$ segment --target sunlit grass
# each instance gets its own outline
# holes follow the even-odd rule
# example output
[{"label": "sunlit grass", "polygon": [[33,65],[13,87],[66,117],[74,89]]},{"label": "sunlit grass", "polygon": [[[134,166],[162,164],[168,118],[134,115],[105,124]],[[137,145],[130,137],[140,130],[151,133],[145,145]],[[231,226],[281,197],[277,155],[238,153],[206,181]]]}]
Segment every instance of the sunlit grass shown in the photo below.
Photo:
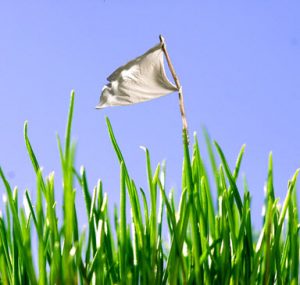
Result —
[{"label": "sunlit grass", "polygon": [[[184,152],[180,204],[176,205],[173,195],[164,187],[165,167],[159,164],[152,170],[149,151],[145,149],[148,189],[144,190],[137,187],[131,177],[116,139],[109,118],[107,124],[110,138],[120,165],[120,199],[119,208],[115,208],[114,219],[110,219],[107,194],[103,190],[101,180],[92,191],[88,186],[85,169],[76,170],[74,166],[75,148],[71,141],[71,130],[74,102],[74,93],[72,93],[64,146],[58,137],[58,145],[61,162],[63,182],[63,192],[63,206],[56,203],[54,187],[54,174],[43,177],[39,164],[28,137],[27,122],[24,127],[24,136],[26,145],[36,176],[35,205],[31,199],[29,192],[25,193],[25,208],[18,205],[18,189],[12,189],[1,168],[0,173],[6,193],[7,199],[1,212],[0,223],[0,284],[219,284],[299,284],[299,222],[296,189],[297,171],[288,183],[287,194],[280,208],[273,189],[273,177],[272,154],[269,158],[268,176],[266,187],[265,212],[259,238],[255,240],[250,213],[259,210],[250,208],[250,195],[245,181],[243,189],[239,189],[236,183],[245,148],[242,146],[234,169],[230,169],[220,146],[206,135],[207,148],[210,159],[211,171],[206,170],[195,135],[193,147],[189,148],[187,134],[183,131],[183,148]],[[75,203],[75,195],[80,195],[84,198],[88,225],[86,231],[80,232],[78,226],[78,215]],[[214,196],[209,181],[208,172],[212,172],[217,192]],[[63,207],[63,214],[60,222],[57,212],[58,207]],[[32,242],[33,234],[37,235],[38,245]],[[162,238],[167,231],[170,240]],[[76,179],[81,189],[75,189]],[[131,212],[126,211],[129,205]],[[38,266],[33,265],[36,259]]]}]

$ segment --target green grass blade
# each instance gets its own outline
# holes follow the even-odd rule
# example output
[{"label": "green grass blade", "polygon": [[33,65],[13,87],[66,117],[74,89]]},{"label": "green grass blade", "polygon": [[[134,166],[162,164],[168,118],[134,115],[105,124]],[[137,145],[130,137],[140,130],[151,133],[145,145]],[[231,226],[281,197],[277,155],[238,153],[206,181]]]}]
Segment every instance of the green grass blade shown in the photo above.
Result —
[{"label": "green grass blade", "polygon": [[125,167],[123,162],[121,162],[120,169],[120,190],[121,188],[120,197],[120,248],[119,252],[120,258],[120,276],[121,284],[126,284],[126,240],[127,236],[126,227],[126,193],[125,172]]},{"label": "green grass blade", "polygon": [[[35,173],[37,174],[40,169],[40,167],[34,152],[29,139],[28,134],[28,123],[29,122],[25,121],[24,126],[24,138],[27,150],[33,166]],[[44,191],[45,193],[45,184],[43,179],[40,180],[40,181],[43,193]]]},{"label": "green grass blade", "polygon": [[241,148],[237,158],[236,165],[232,176],[233,176],[234,181],[236,181],[239,173],[241,164],[245,149],[246,145],[244,143]]},{"label": "green grass blade", "polygon": [[229,166],[221,149],[219,145],[215,142],[215,145],[216,147],[222,162],[225,172],[230,184],[231,190],[232,188],[233,193],[238,209],[240,216],[242,215],[242,210],[243,206],[242,204],[242,200],[237,187],[233,176],[230,171]]},{"label": "green grass blade", "polygon": [[[18,189],[12,189],[1,168],[0,175],[5,191],[3,213],[0,209],[0,284],[187,284],[299,284],[299,239],[300,224],[296,185],[299,169],[289,181],[286,196],[281,207],[275,195],[272,152],[269,157],[266,187],[265,210],[262,229],[259,233],[252,225],[252,219],[255,209],[251,208],[251,197],[245,179],[243,201],[238,186],[237,179],[240,172],[245,146],[241,148],[232,172],[219,145],[214,143],[222,164],[218,167],[210,139],[205,131],[205,137],[211,166],[217,189],[217,200],[213,201],[215,194],[209,183],[211,177],[204,165],[196,134],[191,156],[187,132],[183,130],[183,147],[182,186],[178,194],[179,206],[173,191],[167,192],[165,180],[165,166],[160,164],[152,171],[150,155],[148,149],[144,148],[146,156],[146,170],[149,193],[145,193],[130,177],[121,151],[108,118],[106,120],[109,136],[120,165],[120,207],[115,209],[115,228],[111,226],[110,213],[108,209],[108,198],[99,179],[91,194],[84,166],[78,172],[74,165],[75,157],[75,146],[71,140],[71,131],[74,108],[74,93],[72,91],[63,149],[59,138],[57,139],[62,171],[62,179],[63,213],[60,217],[55,196],[53,172],[44,180],[40,166],[29,139],[27,121],[24,126],[24,137],[27,151],[36,175],[36,191],[32,200],[29,194],[29,189],[25,191],[23,207],[18,205]],[[78,205],[75,203],[76,187],[81,187],[88,224],[87,229],[81,230]],[[129,207],[131,211],[131,219],[129,224],[127,213]],[[165,235],[169,235],[169,239],[165,239]]]},{"label": "green grass blade", "polygon": [[68,161],[70,153],[71,147],[71,137],[72,121],[73,117],[74,105],[75,94],[74,90],[72,90],[70,98],[69,110],[68,115],[67,125],[66,129],[65,138],[65,160]]},{"label": "green grass blade", "polygon": [[87,215],[90,216],[91,210],[91,197],[89,191],[86,175],[86,172],[84,167],[81,167],[80,172],[80,182],[82,187],[83,193],[84,198],[86,207]]},{"label": "green grass blade", "polygon": [[219,180],[218,169],[216,160],[215,155],[213,149],[212,143],[209,135],[206,129],[204,128],[203,127],[203,132],[205,139],[207,149],[209,156],[209,158],[213,173],[217,190],[219,196],[221,194],[222,190],[219,185]]}]

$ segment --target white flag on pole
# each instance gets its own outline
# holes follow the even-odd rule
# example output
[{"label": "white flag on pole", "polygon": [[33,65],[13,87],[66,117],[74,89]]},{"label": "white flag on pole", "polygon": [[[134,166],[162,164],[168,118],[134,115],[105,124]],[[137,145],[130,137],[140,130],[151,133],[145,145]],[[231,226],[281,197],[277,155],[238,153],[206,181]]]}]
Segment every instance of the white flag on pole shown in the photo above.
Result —
[{"label": "white flag on pole", "polygon": [[152,48],[142,55],[122,66],[112,73],[107,79],[109,83],[103,87],[99,104],[95,107],[98,109],[104,108],[110,106],[116,106],[129,105],[154,99],[168,94],[178,90],[176,86],[168,80],[165,72],[163,56],[162,43],[160,43]]}]

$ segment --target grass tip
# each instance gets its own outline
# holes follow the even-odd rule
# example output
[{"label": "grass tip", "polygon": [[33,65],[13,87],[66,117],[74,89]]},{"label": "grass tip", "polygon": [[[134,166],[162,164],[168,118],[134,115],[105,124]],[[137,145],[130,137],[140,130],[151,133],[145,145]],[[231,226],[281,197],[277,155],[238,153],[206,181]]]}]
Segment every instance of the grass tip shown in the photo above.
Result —
[{"label": "grass tip", "polygon": [[5,205],[7,202],[7,195],[5,194],[2,195],[2,200]]},{"label": "grass tip", "polygon": [[71,257],[75,256],[76,252],[76,248],[77,247],[73,246],[70,251],[70,256],[73,256]]},{"label": "grass tip", "polygon": [[26,137],[27,136],[28,124],[28,120],[25,120],[24,125],[24,136]]},{"label": "grass tip", "polygon": [[54,178],[55,172],[53,171],[51,171],[48,176],[49,181],[50,180],[53,180]]},{"label": "grass tip", "polygon": [[108,116],[105,116],[105,118],[106,124],[110,135],[111,137],[112,127],[110,120]]},{"label": "grass tip", "polygon": [[30,207],[27,199],[25,193],[23,196],[23,203],[25,214],[27,218],[28,219],[30,215]]},{"label": "grass tip", "polygon": [[300,168],[296,169],[296,171],[294,175],[294,177],[297,177],[300,171]]},{"label": "grass tip", "polygon": [[139,148],[146,152],[147,150],[148,149],[144,146],[139,146]]},{"label": "grass tip", "polygon": [[264,217],[266,213],[266,206],[264,205],[263,204],[261,212],[261,216]]},{"label": "grass tip", "polygon": [[270,151],[269,154],[269,162],[272,163],[273,159],[273,151]]},{"label": "grass tip", "polygon": [[219,149],[220,149],[220,147],[216,140],[213,140],[213,144]]},{"label": "grass tip", "polygon": [[15,186],[13,190],[13,199],[15,200],[17,197],[18,192],[18,188]]},{"label": "grass tip", "polygon": [[106,191],[103,196],[103,200],[102,205],[100,210],[102,211],[100,212],[104,212],[106,206],[108,201],[108,196]]},{"label": "grass tip", "polygon": [[80,168],[80,174],[83,175],[85,171],[85,169],[83,165],[81,165]]},{"label": "grass tip", "polygon": [[265,197],[267,194],[267,183],[265,183],[263,189]]}]

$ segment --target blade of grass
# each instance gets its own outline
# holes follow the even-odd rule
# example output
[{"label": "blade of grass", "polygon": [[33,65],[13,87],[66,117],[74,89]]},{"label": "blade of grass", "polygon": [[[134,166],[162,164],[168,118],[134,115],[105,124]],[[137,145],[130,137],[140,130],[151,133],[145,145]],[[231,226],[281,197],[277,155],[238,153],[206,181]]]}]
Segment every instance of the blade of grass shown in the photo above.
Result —
[{"label": "blade of grass", "polygon": [[120,169],[120,187],[121,191],[120,196],[120,248],[119,252],[120,260],[119,259],[120,267],[120,276],[121,284],[126,284],[127,280],[126,275],[126,194],[125,173],[125,167],[123,162],[121,162]]},{"label": "blade of grass", "polygon": [[232,188],[233,193],[238,209],[240,216],[242,215],[242,209],[243,207],[241,198],[238,190],[233,176],[232,175],[227,162],[223,153],[223,152],[217,142],[215,142],[215,145],[216,147],[222,162],[225,172],[230,184],[231,190]]}]

